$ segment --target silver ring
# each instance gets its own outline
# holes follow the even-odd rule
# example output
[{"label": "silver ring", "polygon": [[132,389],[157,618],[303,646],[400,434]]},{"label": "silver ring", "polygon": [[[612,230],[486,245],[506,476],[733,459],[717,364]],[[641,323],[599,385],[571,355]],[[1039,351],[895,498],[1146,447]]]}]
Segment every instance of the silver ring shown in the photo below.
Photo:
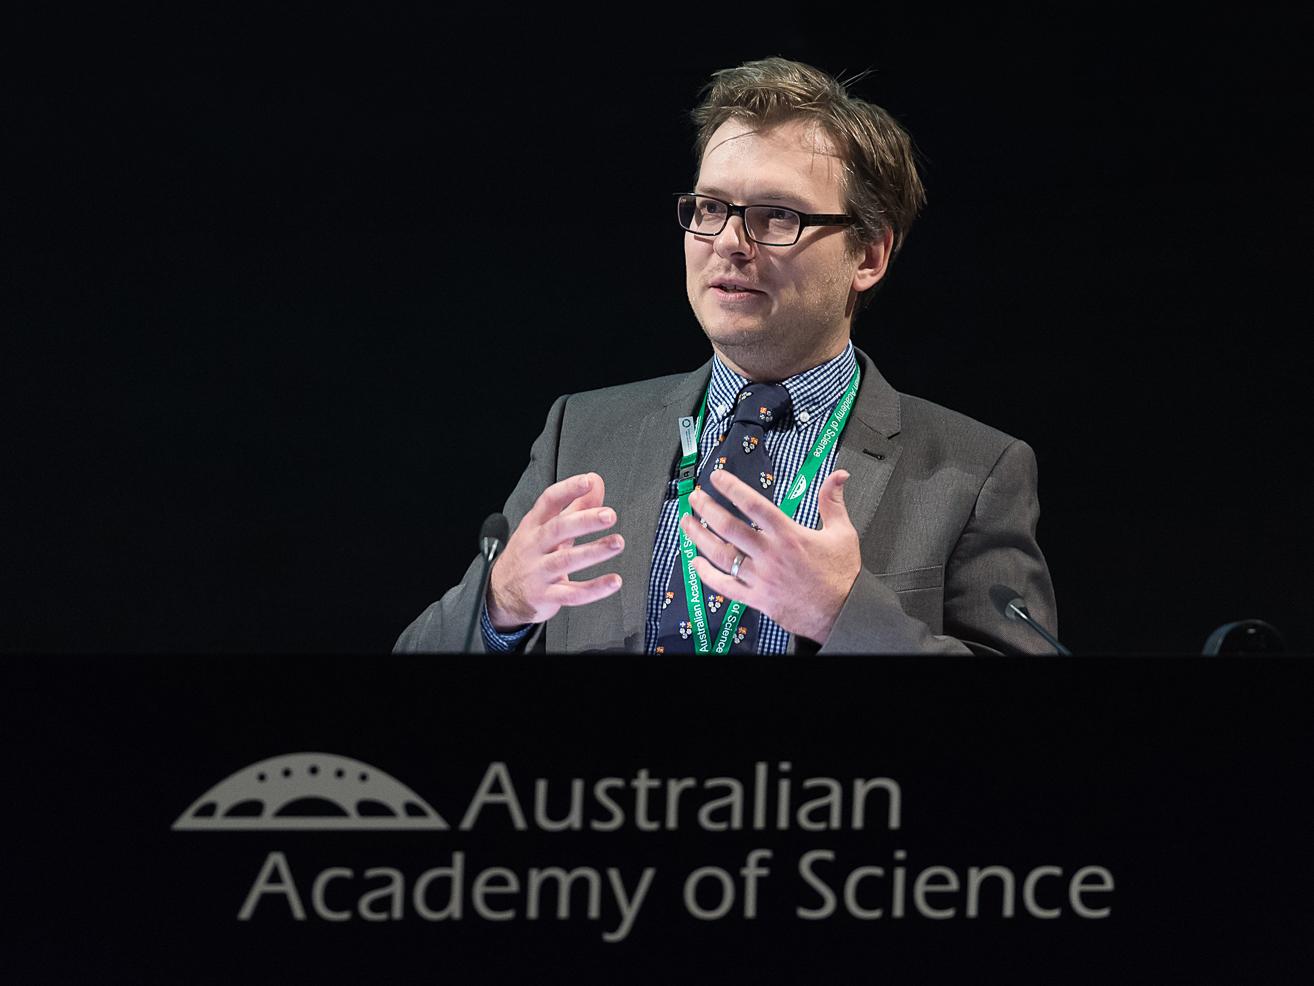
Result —
[{"label": "silver ring", "polygon": [[737,552],[731,566],[729,574],[734,578],[738,579],[740,568],[747,557],[741,552]]}]

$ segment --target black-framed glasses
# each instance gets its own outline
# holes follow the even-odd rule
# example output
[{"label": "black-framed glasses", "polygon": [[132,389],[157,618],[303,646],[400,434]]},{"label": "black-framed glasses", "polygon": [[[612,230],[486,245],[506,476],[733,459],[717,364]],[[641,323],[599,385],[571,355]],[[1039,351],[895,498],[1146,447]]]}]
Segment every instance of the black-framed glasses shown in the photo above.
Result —
[{"label": "black-framed glasses", "polygon": [[715,236],[723,230],[732,216],[739,215],[743,221],[747,237],[762,246],[793,246],[798,240],[804,227],[813,226],[846,226],[855,222],[855,217],[847,214],[810,214],[775,205],[736,205],[714,197],[695,193],[675,193],[677,200],[677,214],[679,225],[687,231],[698,235]]}]

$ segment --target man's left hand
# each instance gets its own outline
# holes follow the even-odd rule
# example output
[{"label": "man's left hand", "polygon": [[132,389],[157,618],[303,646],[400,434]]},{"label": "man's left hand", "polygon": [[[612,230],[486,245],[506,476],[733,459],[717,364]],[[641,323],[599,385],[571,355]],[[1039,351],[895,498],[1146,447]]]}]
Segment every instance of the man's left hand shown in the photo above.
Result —
[{"label": "man's left hand", "polygon": [[[821,528],[813,531],[786,516],[775,504],[730,473],[717,469],[708,480],[759,529],[739,520],[702,490],[690,494],[690,506],[712,529],[706,529],[691,515],[681,519],[682,529],[698,548],[699,556],[691,563],[704,585],[729,599],[737,599],[768,616],[788,632],[824,644],[861,569],[859,538],[846,510],[842,491],[850,473],[841,469],[828,475],[817,494]],[[736,578],[728,574],[738,554],[744,555]]]}]

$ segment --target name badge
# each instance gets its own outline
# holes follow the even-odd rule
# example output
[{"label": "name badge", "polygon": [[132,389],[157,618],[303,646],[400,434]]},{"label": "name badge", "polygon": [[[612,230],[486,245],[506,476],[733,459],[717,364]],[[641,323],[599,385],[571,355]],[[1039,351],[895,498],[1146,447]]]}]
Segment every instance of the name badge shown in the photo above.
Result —
[{"label": "name badge", "polygon": [[678,423],[682,452],[682,456],[687,456],[695,454],[697,450],[697,439],[695,433],[695,418],[688,416],[678,418]]}]

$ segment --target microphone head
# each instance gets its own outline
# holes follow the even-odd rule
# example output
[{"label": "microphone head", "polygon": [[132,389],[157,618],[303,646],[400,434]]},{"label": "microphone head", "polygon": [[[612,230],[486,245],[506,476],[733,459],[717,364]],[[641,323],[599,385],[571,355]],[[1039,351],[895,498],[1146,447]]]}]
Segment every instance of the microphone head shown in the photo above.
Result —
[{"label": "microphone head", "polygon": [[1021,620],[1024,614],[1029,615],[1025,600],[1012,588],[1001,585],[992,585],[989,591],[989,595],[997,610],[1008,619],[1015,621]]},{"label": "microphone head", "polygon": [[485,520],[481,528],[479,544],[479,550],[490,565],[509,538],[509,522],[503,513],[493,513]]},{"label": "microphone head", "polygon": [[1009,620],[1020,622],[1042,637],[1062,656],[1071,656],[1071,652],[1066,648],[1030,614],[1025,599],[1010,587],[997,584],[990,587],[989,595],[997,610]]},{"label": "microphone head", "polygon": [[489,541],[495,541],[503,545],[509,538],[509,521],[503,513],[493,513],[486,518],[480,530],[480,549],[485,551],[485,544]]}]

